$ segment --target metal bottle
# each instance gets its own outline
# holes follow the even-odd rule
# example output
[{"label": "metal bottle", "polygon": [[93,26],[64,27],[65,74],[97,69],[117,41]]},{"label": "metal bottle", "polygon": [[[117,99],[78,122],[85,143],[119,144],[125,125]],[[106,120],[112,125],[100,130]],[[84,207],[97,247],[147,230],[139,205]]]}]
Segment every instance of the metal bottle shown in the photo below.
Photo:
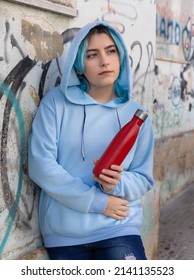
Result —
[{"label": "metal bottle", "polygon": [[146,119],[148,115],[143,111],[139,109],[135,112],[135,113],[133,117],[116,135],[112,140],[94,167],[93,172],[96,176],[98,176],[102,173],[102,169],[110,169],[111,165],[113,164],[117,165],[121,165],[121,164],[127,155],[130,151],[134,144],[138,135],[140,127]]}]

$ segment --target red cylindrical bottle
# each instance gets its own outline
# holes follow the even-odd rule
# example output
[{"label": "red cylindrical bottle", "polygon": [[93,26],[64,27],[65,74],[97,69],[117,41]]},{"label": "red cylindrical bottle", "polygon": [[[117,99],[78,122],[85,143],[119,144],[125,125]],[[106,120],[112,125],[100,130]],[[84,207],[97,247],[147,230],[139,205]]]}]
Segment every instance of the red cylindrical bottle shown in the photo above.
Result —
[{"label": "red cylindrical bottle", "polygon": [[135,113],[133,117],[116,135],[106,149],[96,164],[93,170],[93,173],[97,176],[98,176],[102,173],[102,169],[110,169],[111,165],[113,164],[117,165],[121,165],[121,164],[133,146],[137,138],[140,127],[147,117],[148,115],[144,112],[142,110],[138,109]]}]

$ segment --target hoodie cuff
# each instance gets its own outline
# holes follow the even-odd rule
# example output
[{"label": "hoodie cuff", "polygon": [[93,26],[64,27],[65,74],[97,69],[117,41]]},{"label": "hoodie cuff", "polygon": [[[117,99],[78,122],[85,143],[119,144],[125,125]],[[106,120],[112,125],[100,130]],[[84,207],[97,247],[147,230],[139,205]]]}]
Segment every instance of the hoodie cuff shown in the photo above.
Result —
[{"label": "hoodie cuff", "polygon": [[89,212],[93,212],[100,213],[104,212],[105,209],[107,205],[108,199],[108,194],[107,194],[103,192],[98,188],[96,188],[96,190],[94,198],[90,206],[89,211]]},{"label": "hoodie cuff", "polygon": [[117,183],[119,184],[117,185],[110,191],[105,191],[101,185],[99,183],[99,186],[102,192],[109,194],[107,195],[119,196],[121,189],[121,183]]}]

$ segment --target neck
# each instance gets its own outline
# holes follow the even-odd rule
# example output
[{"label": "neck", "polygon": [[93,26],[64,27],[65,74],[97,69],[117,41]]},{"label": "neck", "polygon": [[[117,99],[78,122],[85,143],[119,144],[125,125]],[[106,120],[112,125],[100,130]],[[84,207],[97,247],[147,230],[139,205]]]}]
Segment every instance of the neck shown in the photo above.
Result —
[{"label": "neck", "polygon": [[113,89],[113,87],[109,88],[109,87],[106,88],[102,87],[104,88],[99,88],[95,89],[91,87],[88,93],[92,98],[101,103],[106,103],[110,101],[115,98],[116,98],[116,95]]}]

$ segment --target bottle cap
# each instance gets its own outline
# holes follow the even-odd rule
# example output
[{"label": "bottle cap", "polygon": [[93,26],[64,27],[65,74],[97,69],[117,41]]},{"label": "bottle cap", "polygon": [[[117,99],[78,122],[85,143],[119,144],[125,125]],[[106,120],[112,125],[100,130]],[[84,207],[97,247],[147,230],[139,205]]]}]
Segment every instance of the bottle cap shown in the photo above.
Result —
[{"label": "bottle cap", "polygon": [[142,120],[145,121],[148,116],[149,115],[142,110],[138,109],[135,113],[135,117],[136,116]]}]

